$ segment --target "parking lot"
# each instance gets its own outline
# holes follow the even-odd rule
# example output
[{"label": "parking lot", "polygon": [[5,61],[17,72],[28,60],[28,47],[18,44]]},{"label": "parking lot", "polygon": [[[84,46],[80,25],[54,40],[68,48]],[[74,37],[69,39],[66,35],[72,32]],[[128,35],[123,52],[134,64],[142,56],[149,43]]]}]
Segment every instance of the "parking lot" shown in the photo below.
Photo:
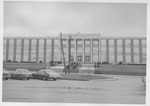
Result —
[{"label": "parking lot", "polygon": [[50,81],[37,80],[33,79],[29,80],[20,80],[10,79],[6,81],[3,81],[2,101],[5,102],[31,102],[62,103],[93,103],[120,104],[145,104],[145,96],[146,94],[145,87],[143,87],[140,76],[133,76],[113,75],[103,75],[105,76],[109,76],[115,78],[110,80],[104,79],[99,79],[87,81],[64,80]]}]

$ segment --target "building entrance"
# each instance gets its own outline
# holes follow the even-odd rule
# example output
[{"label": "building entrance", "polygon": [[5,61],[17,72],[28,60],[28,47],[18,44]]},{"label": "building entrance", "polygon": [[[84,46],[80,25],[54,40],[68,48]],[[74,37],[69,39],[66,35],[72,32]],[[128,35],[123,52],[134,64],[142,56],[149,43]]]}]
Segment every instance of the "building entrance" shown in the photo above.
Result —
[{"label": "building entrance", "polygon": [[85,56],[85,62],[90,62],[90,56]]},{"label": "building entrance", "polygon": [[70,61],[74,61],[74,57],[72,55],[70,59],[72,60]]},{"label": "building entrance", "polygon": [[77,62],[82,62],[82,56],[77,56]]}]

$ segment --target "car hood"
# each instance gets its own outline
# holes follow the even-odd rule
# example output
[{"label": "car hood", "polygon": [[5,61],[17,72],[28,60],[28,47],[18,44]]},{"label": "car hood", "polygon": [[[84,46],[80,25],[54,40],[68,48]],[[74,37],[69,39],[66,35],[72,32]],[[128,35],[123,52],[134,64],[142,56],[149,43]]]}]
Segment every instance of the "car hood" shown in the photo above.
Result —
[{"label": "car hood", "polygon": [[33,75],[30,73],[22,73],[22,75]]},{"label": "car hood", "polygon": [[3,71],[3,74],[11,74],[7,71]]},{"label": "car hood", "polygon": [[50,77],[61,77],[61,75],[57,73],[48,73]]}]

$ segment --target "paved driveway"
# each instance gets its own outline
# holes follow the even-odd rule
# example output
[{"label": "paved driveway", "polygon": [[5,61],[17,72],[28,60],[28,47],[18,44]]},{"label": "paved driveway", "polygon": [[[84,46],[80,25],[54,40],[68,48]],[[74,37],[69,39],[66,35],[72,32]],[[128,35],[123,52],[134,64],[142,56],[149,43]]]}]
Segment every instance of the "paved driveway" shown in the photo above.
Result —
[{"label": "paved driveway", "polygon": [[[11,79],[7,81],[3,81],[3,90],[2,101],[5,102],[39,102],[60,103],[100,103],[113,104],[111,103],[120,104],[144,104],[145,102],[145,87],[142,86],[141,77],[137,76],[124,76],[114,75],[113,76],[117,80],[101,80],[81,81],[76,81],[62,80],[52,81],[32,80],[13,80]],[[108,76],[112,76],[112,75],[108,75]]]}]

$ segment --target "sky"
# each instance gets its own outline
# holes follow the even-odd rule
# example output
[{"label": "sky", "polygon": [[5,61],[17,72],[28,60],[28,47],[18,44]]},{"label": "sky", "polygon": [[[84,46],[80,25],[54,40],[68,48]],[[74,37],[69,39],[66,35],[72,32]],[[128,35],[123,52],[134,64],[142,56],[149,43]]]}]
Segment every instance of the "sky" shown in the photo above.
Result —
[{"label": "sky", "polygon": [[15,36],[24,37],[28,37],[33,36],[39,37],[48,36],[58,36],[60,32],[67,34],[77,34],[75,33],[79,32],[82,34],[101,34],[101,36],[112,37],[146,37],[147,27],[147,5],[143,3],[105,3],[83,2],[36,2],[26,1],[28,2],[22,1],[23,2],[15,1],[5,1],[4,4],[4,37],[17,37]]}]

